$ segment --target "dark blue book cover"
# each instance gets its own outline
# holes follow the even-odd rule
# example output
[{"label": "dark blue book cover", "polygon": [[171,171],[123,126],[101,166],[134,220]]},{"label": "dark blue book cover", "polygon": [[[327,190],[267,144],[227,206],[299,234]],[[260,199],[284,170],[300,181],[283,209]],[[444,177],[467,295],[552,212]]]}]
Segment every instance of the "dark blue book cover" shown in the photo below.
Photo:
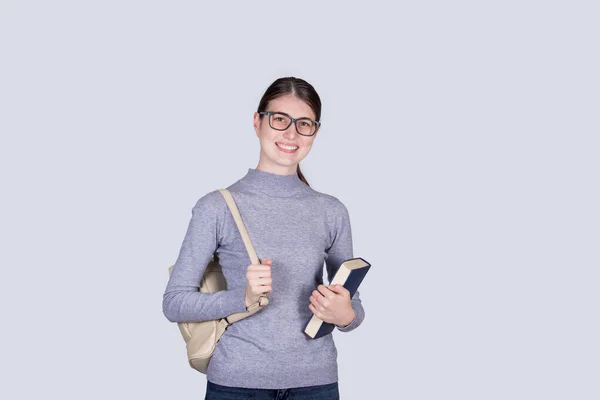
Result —
[{"label": "dark blue book cover", "polygon": [[[360,257],[347,260],[343,262],[331,281],[329,285],[340,284],[346,288],[350,294],[350,298],[352,298],[366,275],[371,266],[367,261]],[[313,315],[306,325],[304,331],[307,336],[313,339],[317,339],[333,332],[335,325],[330,323],[325,322]]]}]

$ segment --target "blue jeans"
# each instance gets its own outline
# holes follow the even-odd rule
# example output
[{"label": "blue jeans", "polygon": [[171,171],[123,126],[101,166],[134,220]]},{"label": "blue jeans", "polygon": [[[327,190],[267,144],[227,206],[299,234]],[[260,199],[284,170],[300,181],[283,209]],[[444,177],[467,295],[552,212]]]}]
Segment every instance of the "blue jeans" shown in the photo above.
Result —
[{"label": "blue jeans", "polygon": [[206,393],[205,400],[240,400],[244,399],[265,400],[279,400],[283,399],[308,400],[340,400],[339,396],[338,383],[336,382],[329,384],[313,386],[284,389],[255,389],[249,388],[231,387],[219,385],[207,380]]}]

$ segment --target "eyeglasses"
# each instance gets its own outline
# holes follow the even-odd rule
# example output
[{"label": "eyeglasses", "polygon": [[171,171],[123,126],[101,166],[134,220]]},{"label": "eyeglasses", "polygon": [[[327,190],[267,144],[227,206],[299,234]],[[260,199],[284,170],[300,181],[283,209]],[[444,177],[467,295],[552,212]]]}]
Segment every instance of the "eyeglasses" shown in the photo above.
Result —
[{"label": "eyeglasses", "polygon": [[276,112],[266,111],[264,112],[260,112],[261,115],[268,115],[269,119],[269,126],[273,129],[281,131],[285,130],[294,122],[297,131],[300,135],[307,136],[313,136],[322,123],[318,122],[306,117],[294,118],[287,114],[282,112]]}]

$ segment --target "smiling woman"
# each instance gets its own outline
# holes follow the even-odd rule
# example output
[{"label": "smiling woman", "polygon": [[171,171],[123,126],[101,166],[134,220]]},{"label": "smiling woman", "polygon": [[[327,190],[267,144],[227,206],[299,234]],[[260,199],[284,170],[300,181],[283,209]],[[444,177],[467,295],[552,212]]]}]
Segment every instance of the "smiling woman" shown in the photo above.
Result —
[{"label": "smiling woman", "polygon": [[295,78],[283,78],[274,82],[264,95],[254,116],[254,128],[261,144],[261,151],[259,163],[257,169],[285,175],[296,173],[307,183],[300,171],[299,163],[306,157],[310,150],[320,127],[320,120],[321,103],[318,95],[312,86],[303,80]]},{"label": "smiling woman", "polygon": [[[254,115],[253,126],[260,143],[259,163],[255,168],[249,168],[245,176],[227,187],[239,210],[261,263],[249,264],[248,254],[235,222],[221,193],[217,189],[201,197],[192,209],[192,217],[178,257],[163,296],[163,311],[168,320],[174,322],[196,322],[222,318],[244,311],[266,293],[269,298],[268,306],[252,315],[229,325],[218,342],[208,366],[206,399],[279,398],[284,395],[315,399],[339,399],[337,353],[332,333],[315,340],[304,334],[305,323],[314,315],[337,326],[337,331],[346,332],[354,330],[362,323],[365,315],[358,290],[351,298],[347,289],[323,286],[324,265],[330,282],[342,262],[353,257],[352,234],[348,210],[342,202],[334,196],[313,190],[300,170],[299,163],[307,156],[320,130],[321,102],[316,90],[306,81],[293,77],[279,78],[266,90]],[[227,290],[211,293],[199,292],[199,282],[213,253],[217,254],[227,285]]]}]

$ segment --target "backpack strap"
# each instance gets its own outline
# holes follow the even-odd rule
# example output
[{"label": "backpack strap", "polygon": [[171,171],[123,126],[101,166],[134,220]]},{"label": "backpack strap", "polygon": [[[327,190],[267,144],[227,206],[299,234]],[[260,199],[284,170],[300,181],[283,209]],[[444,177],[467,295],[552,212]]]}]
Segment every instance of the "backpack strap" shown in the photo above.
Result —
[{"label": "backpack strap", "polygon": [[[259,264],[261,263],[253,246],[244,223],[241,216],[238,208],[230,192],[226,189],[219,189],[225,200],[235,221],[249,256],[252,264]],[[221,319],[221,323],[226,324],[225,329],[232,323],[240,320],[255,313],[265,307],[270,302],[266,294],[262,294],[258,301],[248,306],[246,312],[234,313],[225,318]]]},{"label": "backpack strap", "polygon": [[252,264],[260,264],[257,254],[252,244],[249,236],[239,211],[231,193],[226,189],[219,189],[219,190],[225,199],[238,228],[241,234],[244,244],[249,255]]}]

